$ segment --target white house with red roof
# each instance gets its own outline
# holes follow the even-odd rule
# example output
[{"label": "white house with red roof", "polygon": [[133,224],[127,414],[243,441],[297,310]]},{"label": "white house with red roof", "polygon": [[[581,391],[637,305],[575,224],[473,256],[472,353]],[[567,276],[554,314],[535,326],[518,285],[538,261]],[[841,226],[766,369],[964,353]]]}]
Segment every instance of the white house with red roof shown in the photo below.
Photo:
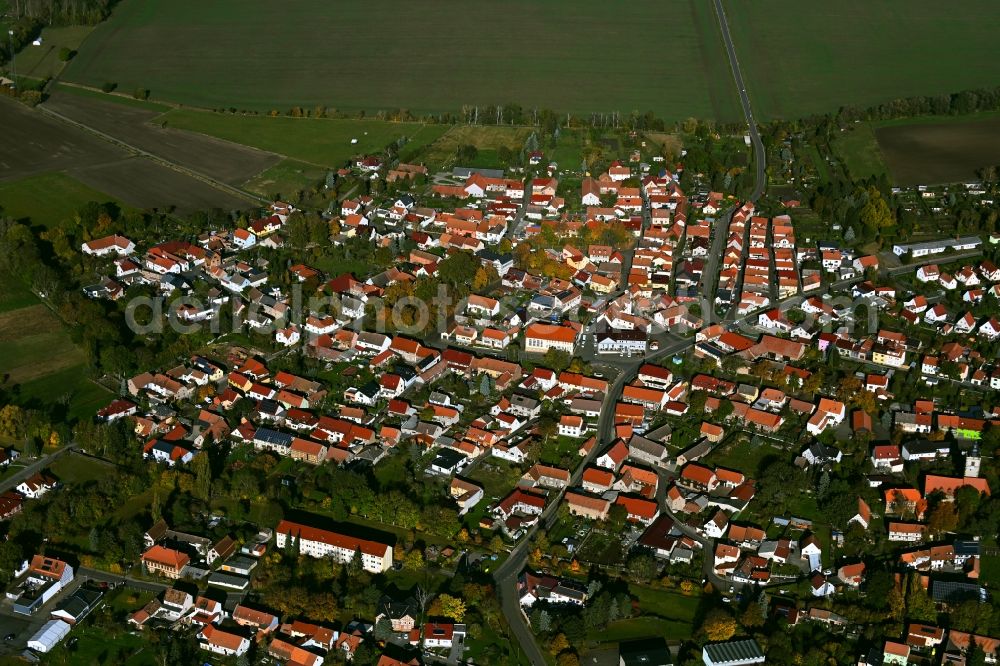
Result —
[{"label": "white house with red roof", "polygon": [[93,256],[102,257],[114,254],[120,257],[131,255],[135,250],[135,244],[127,238],[116,234],[102,238],[83,243],[81,249],[84,254]]}]

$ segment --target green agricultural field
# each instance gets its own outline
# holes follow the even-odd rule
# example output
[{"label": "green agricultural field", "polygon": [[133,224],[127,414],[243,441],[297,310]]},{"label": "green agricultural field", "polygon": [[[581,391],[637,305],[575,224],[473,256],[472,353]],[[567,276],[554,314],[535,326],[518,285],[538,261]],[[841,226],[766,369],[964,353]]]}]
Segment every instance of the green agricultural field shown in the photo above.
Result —
[{"label": "green agricultural field", "polygon": [[47,27],[41,31],[42,46],[27,45],[16,57],[17,76],[38,79],[46,79],[57,75],[63,68],[66,63],[60,59],[60,52],[63,47],[75,52],[94,28],[91,26],[68,26],[64,27]]},{"label": "green agricultural field", "polygon": [[112,197],[87,186],[64,173],[49,173],[0,184],[0,207],[4,215],[17,219],[30,218],[33,225],[39,225],[47,228],[57,226],[71,219],[80,208],[89,202],[116,203]]},{"label": "green agricultural field", "polygon": [[450,0],[425,3],[391,0],[373,3],[362,0],[301,0],[295,3],[247,3],[236,0],[123,0],[108,21],[96,28],[64,73],[65,80],[97,87],[112,81],[123,91],[147,87],[155,98],[208,108],[234,108],[264,111],[323,105],[349,111],[406,108],[416,113],[456,112],[464,105],[518,104],[575,113],[650,111],[672,120],[691,116],[732,120],[741,115],[712,4],[698,0],[640,0],[625,6],[600,0],[517,0],[489,10]]},{"label": "green agricultural field", "polygon": [[159,117],[156,122],[166,122],[169,127],[197,132],[284,155],[299,161],[326,167],[342,167],[351,157],[360,154],[381,152],[389,143],[405,137],[407,141],[406,150],[415,150],[436,140],[448,130],[449,126],[418,123],[395,123],[376,120],[355,120],[258,116],[246,116],[185,109],[171,111]]},{"label": "green agricultural field", "polygon": [[728,22],[757,116],[764,118],[793,118],[815,113],[832,112],[846,105],[867,106],[902,97],[951,93],[959,90],[995,86],[1000,79],[1000,61],[996,57],[996,35],[1000,27],[1000,15],[993,0],[956,0],[945,6],[932,0],[844,0],[836,3],[819,0],[725,0]]}]

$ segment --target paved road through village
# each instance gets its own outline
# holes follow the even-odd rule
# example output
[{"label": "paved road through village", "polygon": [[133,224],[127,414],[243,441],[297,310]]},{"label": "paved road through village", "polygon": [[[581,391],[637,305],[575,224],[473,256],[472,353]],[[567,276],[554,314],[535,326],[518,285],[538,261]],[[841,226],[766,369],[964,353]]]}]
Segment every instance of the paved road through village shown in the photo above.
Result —
[{"label": "paved road through village", "polygon": [[[500,597],[502,610],[516,640],[530,663],[536,666],[544,666],[546,661],[520,607],[517,591],[517,578],[526,566],[528,545],[535,531],[543,526],[547,527],[555,517],[557,508],[562,499],[562,490],[549,501],[538,522],[521,539],[504,562],[495,570],[494,575]],[[619,369],[604,399],[597,429],[597,444],[574,470],[569,486],[578,485],[583,471],[611,440],[615,402],[620,398],[624,385],[633,379],[642,363],[654,361],[683,351],[693,346],[693,337],[666,343],[659,351],[636,359],[613,363]],[[763,193],[766,186],[766,162],[764,148],[754,120],[750,104],[721,0],[714,0],[723,39],[728,55],[748,126],[748,131],[754,151],[756,174],[755,187],[750,199],[756,201]],[[715,242],[713,246],[713,266],[717,265],[721,250],[716,254]],[[710,547],[704,549],[706,559],[712,555]],[[721,217],[728,221],[728,212]],[[623,275],[628,275],[627,266]]]}]

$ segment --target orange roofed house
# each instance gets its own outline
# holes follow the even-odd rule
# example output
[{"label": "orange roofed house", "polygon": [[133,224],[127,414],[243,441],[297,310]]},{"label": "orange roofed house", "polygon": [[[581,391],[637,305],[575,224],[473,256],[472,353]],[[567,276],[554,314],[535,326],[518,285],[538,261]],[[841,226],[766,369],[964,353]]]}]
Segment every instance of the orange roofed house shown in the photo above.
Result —
[{"label": "orange roofed house", "polygon": [[528,326],[525,331],[525,351],[536,353],[544,353],[553,348],[573,354],[578,331],[570,326],[556,325],[540,323],[535,323]]},{"label": "orange roofed house", "polygon": [[183,570],[190,560],[189,556],[182,552],[158,545],[155,545],[142,554],[142,564],[148,572],[161,575],[173,579],[181,578]]}]

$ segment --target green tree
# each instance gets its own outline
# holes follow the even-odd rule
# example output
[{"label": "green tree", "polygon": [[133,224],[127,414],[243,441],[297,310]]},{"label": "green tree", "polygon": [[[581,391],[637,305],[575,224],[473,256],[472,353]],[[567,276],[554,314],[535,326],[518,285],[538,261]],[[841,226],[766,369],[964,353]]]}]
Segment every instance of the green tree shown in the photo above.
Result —
[{"label": "green tree", "polygon": [[193,495],[199,499],[206,501],[209,499],[212,482],[212,475],[210,461],[207,453],[203,451],[195,455],[192,459],[190,465],[195,477],[195,481],[193,489]]},{"label": "green tree", "polygon": [[881,192],[873,186],[868,188],[867,193],[867,200],[861,209],[859,215],[861,222],[871,229],[878,230],[889,227],[895,224],[895,218],[891,209],[882,196]]}]

